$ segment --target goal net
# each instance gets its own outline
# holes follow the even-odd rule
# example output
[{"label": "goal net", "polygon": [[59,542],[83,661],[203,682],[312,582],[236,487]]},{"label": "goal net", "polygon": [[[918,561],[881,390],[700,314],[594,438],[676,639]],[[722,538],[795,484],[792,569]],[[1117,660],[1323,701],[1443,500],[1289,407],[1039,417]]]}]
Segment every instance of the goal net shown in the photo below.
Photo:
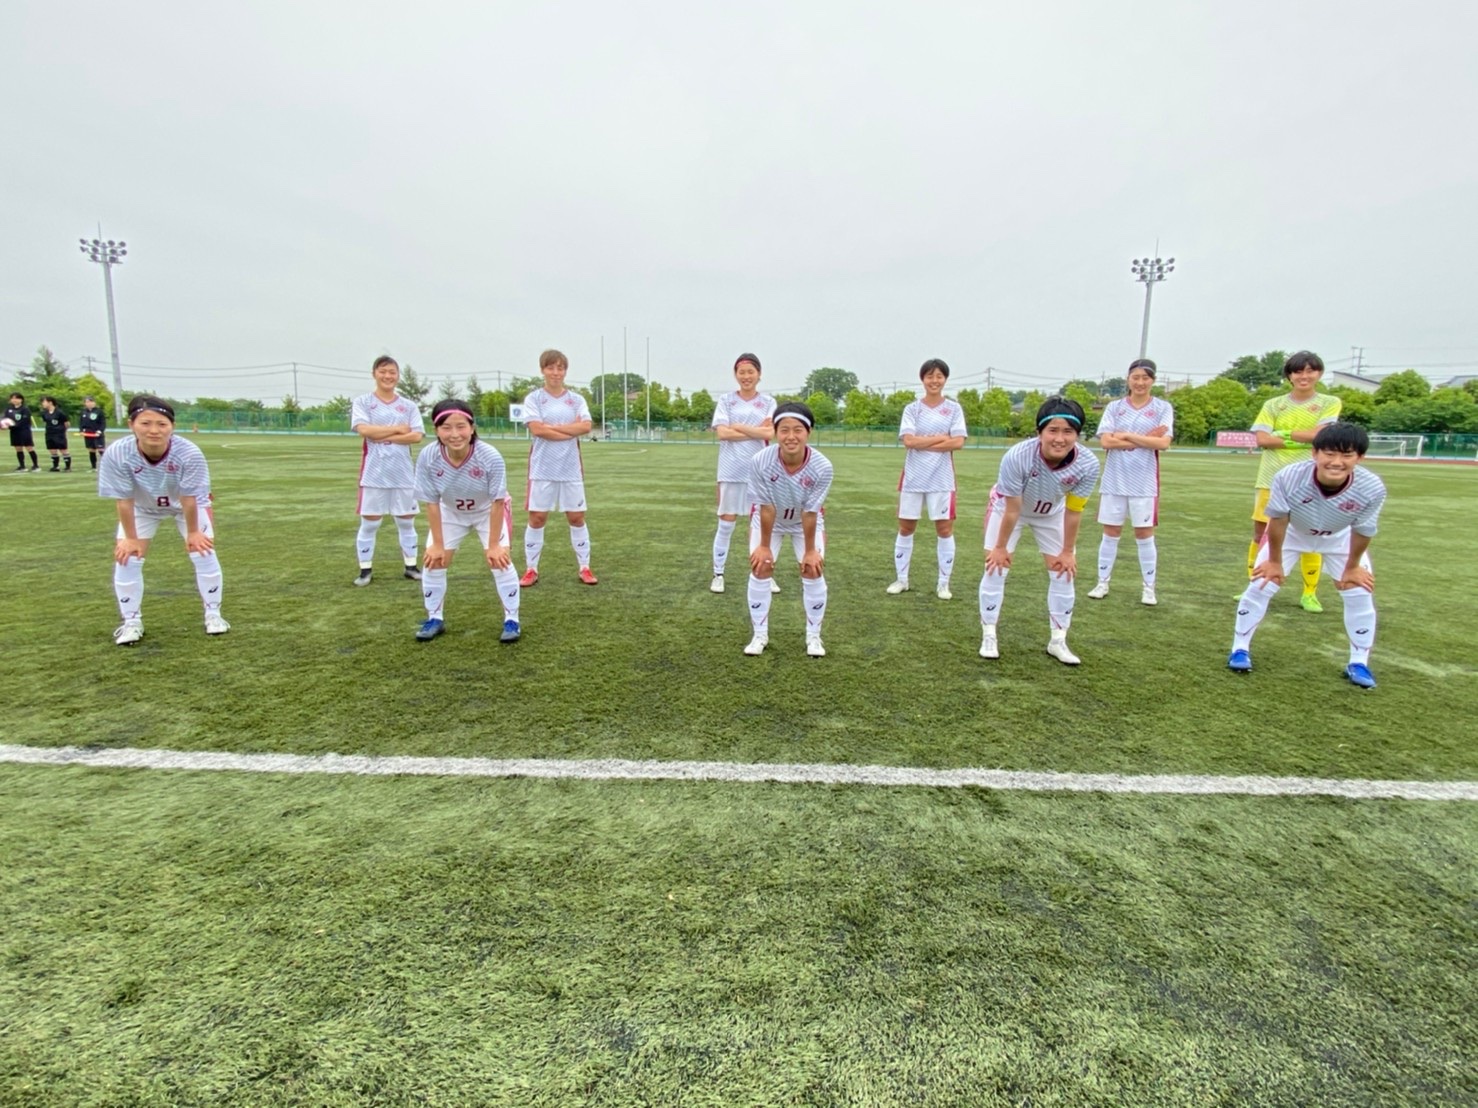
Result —
[{"label": "goal net", "polygon": [[1369,436],[1370,442],[1368,453],[1371,457],[1421,458],[1423,445],[1425,436],[1421,434],[1373,433]]}]

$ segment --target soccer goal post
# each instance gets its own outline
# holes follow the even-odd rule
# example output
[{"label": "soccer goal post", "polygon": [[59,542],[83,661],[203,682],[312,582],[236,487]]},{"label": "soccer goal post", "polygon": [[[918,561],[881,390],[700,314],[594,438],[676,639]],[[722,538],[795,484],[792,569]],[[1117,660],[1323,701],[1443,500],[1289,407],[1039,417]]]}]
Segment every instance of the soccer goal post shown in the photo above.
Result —
[{"label": "soccer goal post", "polygon": [[1368,454],[1373,457],[1396,457],[1417,459],[1421,458],[1425,436],[1421,434],[1411,433],[1373,433],[1369,435],[1370,443]]}]

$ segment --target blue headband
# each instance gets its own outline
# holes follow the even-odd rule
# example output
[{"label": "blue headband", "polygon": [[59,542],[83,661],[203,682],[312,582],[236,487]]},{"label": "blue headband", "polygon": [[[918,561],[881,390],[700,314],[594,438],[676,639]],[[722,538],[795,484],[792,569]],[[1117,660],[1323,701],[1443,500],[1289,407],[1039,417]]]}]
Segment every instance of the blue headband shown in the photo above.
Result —
[{"label": "blue headband", "polygon": [[1058,412],[1044,416],[1038,421],[1037,426],[1039,430],[1047,423],[1054,419],[1062,419],[1070,422],[1074,425],[1075,429],[1080,429],[1082,420],[1068,412]]}]

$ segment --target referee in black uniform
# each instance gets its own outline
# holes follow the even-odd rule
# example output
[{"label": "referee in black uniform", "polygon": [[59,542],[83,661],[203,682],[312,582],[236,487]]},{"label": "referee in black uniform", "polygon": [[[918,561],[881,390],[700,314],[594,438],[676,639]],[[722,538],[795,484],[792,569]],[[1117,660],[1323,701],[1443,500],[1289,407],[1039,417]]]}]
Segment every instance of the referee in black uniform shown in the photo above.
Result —
[{"label": "referee in black uniform", "polygon": [[26,471],[25,457],[28,452],[32,471],[38,470],[39,466],[32,433],[32,415],[30,409],[26,406],[24,396],[18,392],[10,394],[4,417],[12,422],[9,431],[11,447],[15,450],[18,464],[17,471]]},{"label": "referee in black uniform", "polygon": [[41,398],[42,422],[44,427],[45,445],[51,455],[51,472],[58,472],[59,462],[64,462],[66,471],[70,473],[71,463],[67,435],[69,424],[69,418],[54,396],[46,395]]},{"label": "referee in black uniform", "polygon": [[94,396],[84,397],[83,406],[79,414],[79,427],[88,451],[91,468],[95,470],[98,465],[98,458],[105,449],[106,413],[97,406]]}]

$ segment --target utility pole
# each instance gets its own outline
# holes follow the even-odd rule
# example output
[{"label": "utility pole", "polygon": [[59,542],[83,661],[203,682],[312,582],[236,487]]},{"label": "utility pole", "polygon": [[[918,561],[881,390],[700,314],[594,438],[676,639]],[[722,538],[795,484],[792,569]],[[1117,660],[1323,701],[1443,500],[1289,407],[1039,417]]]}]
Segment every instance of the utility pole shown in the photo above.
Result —
[{"label": "utility pole", "polygon": [[1145,283],[1145,300],[1139,357],[1146,358],[1152,293],[1155,284],[1165,280],[1169,273],[1174,271],[1175,258],[1163,259],[1157,256],[1153,258],[1134,259],[1131,264],[1131,271],[1139,282]]},{"label": "utility pole", "polygon": [[298,380],[298,363],[292,362],[293,386],[293,396],[295,405],[299,403]]},{"label": "utility pole", "polygon": [[627,328],[623,324],[623,372],[622,377],[623,413],[623,435],[629,428],[629,382],[627,352]]},{"label": "utility pole", "polygon": [[103,265],[113,374],[115,419],[119,425],[125,425],[122,392],[121,368],[119,356],[114,300],[111,280],[111,267],[121,264],[127,253],[125,241],[102,240],[100,224],[97,237],[91,240],[79,239],[80,250],[91,261]]},{"label": "utility pole", "polygon": [[651,397],[650,358],[650,339],[649,335],[646,339],[646,377],[644,390],[646,397],[646,412],[645,417],[647,438],[651,438],[651,407],[650,403]]},{"label": "utility pole", "polygon": [[1353,362],[1353,371],[1356,376],[1361,376],[1363,367],[1363,347],[1352,346]]},{"label": "utility pole", "polygon": [[601,396],[600,394],[602,438],[607,437],[608,431],[606,425],[606,395],[608,384],[606,376],[606,368],[604,346],[604,335],[600,339]]}]

